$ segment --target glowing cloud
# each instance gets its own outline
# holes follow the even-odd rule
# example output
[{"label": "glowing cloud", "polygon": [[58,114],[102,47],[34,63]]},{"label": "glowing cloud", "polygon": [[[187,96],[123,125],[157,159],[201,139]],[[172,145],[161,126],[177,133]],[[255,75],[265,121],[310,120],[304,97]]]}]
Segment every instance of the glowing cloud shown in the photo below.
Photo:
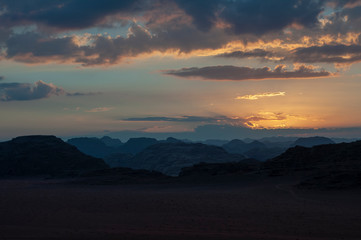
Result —
[{"label": "glowing cloud", "polygon": [[284,96],[286,95],[286,92],[265,92],[267,93],[263,93],[251,95],[238,96],[234,99],[237,100],[257,100],[261,98],[269,97]]}]

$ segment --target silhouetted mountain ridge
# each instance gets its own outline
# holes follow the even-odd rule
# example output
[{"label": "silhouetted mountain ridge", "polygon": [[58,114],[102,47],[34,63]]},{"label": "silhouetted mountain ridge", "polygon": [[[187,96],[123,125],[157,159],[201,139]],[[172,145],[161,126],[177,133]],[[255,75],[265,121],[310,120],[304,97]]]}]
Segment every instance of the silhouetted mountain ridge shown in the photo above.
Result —
[{"label": "silhouetted mountain ridge", "polygon": [[74,147],[64,142],[60,139],[54,136],[47,136],[36,135],[32,136],[24,136],[15,138],[9,141],[0,143],[0,176],[24,176],[47,175],[76,174],[85,171],[108,168],[102,159],[98,159],[84,154]]}]

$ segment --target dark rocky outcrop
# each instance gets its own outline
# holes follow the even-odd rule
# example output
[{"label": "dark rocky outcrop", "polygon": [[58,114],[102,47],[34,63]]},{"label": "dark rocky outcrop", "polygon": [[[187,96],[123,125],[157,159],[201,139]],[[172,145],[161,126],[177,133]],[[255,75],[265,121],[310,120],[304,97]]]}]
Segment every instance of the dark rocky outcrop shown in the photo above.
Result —
[{"label": "dark rocky outcrop", "polygon": [[219,147],[206,145],[198,143],[197,144],[187,143],[159,143],[151,146],[138,154],[133,158],[131,167],[141,169],[153,170],[161,172],[165,174],[174,176],[179,174],[179,173],[183,167],[191,166],[201,162],[211,163],[234,162],[244,159],[243,155],[229,154],[223,148]]},{"label": "dark rocky outcrop", "polygon": [[359,183],[361,172],[361,141],[355,141],[357,142],[334,144],[320,145],[309,148],[297,146],[289,149],[283,154],[264,163],[264,169],[272,175],[284,175],[297,173],[299,174],[303,172],[307,178],[300,186],[327,188],[333,188],[350,186],[357,186],[361,187]]},{"label": "dark rocky outcrop", "polygon": [[53,136],[24,136],[15,138],[10,141],[0,143],[0,176],[25,176],[48,175],[66,175],[71,174],[75,175],[81,172],[99,169],[103,169],[108,167],[103,160],[88,156],[79,151],[76,147],[72,146]]}]

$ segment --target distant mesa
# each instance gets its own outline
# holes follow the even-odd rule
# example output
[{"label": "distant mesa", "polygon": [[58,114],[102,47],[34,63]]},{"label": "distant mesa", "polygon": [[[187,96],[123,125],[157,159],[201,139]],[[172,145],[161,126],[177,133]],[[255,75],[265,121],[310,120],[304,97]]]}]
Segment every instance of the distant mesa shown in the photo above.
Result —
[{"label": "distant mesa", "polygon": [[44,136],[36,135],[34,136],[24,136],[15,138],[10,141],[0,143],[0,176],[25,176],[48,175],[76,175],[82,172],[108,168],[102,159],[100,159],[85,155],[76,148],[64,142],[60,139],[54,136]]}]

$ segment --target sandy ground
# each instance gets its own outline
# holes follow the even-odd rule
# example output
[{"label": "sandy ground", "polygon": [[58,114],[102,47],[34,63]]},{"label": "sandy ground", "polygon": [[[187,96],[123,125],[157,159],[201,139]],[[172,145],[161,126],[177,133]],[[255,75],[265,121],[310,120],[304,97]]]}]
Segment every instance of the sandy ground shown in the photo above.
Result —
[{"label": "sandy ground", "polygon": [[306,240],[361,239],[361,191],[317,191],[293,190],[283,179],[272,178],[267,180],[260,180],[253,183],[238,181],[240,182],[217,184],[179,184],[99,186],[58,184],[53,181],[29,180],[0,180],[0,240],[21,239],[135,239],[175,240],[180,239],[225,239],[264,240],[279,239]]}]

